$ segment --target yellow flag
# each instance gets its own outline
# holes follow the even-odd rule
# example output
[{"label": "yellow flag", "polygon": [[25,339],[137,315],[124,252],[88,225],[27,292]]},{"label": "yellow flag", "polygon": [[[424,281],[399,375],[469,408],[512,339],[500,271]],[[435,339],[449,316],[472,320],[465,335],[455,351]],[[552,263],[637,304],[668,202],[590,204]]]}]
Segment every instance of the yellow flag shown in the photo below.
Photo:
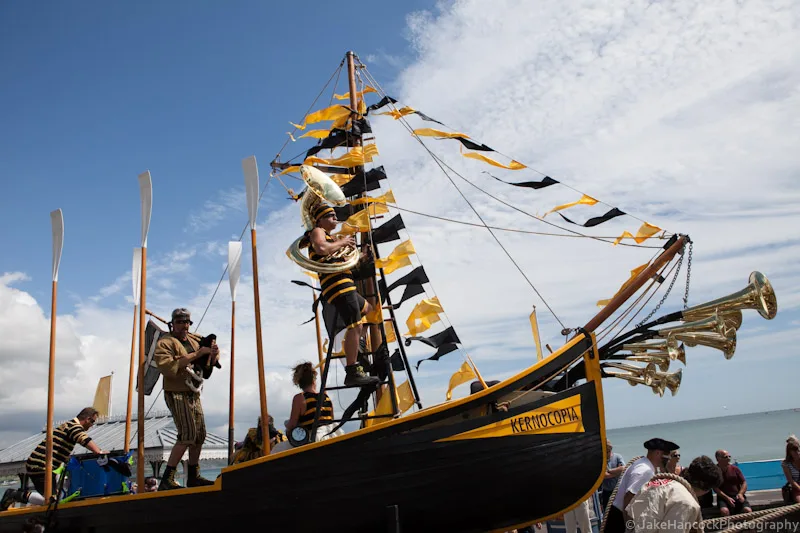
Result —
[{"label": "yellow flag", "polygon": [[98,383],[92,407],[98,411],[99,416],[106,417],[110,415],[111,389],[111,385],[112,375],[101,377]]},{"label": "yellow flag", "polygon": [[590,205],[594,205],[599,201],[587,195],[583,195],[578,201],[573,202],[557,206],[552,209],[543,215],[544,218],[549,214],[558,211],[572,207],[581,204]]},{"label": "yellow flag", "polygon": [[640,244],[663,229],[645,222],[641,226],[637,231],[635,236],[626,230],[623,234],[616,238],[613,244],[616,246],[623,238],[631,238],[635,240],[635,242]]},{"label": "yellow flag", "polygon": [[[356,98],[362,98],[366,94],[378,92],[370,86],[365,86],[363,90],[356,93]],[[348,92],[342,95],[334,94],[334,98],[338,100],[349,100],[350,93]]]},{"label": "yellow flag", "polygon": [[615,296],[628,287],[635,277],[637,277],[649,264],[649,262],[644,264],[637,267],[630,271],[630,276],[628,280],[626,280],[612,298],[601,300],[597,302],[598,306],[602,307],[608,304],[611,300]]},{"label": "yellow flag", "polygon": [[406,106],[398,110],[391,110],[386,112],[376,113],[379,115],[388,115],[392,116],[396,120],[402,117],[416,112],[416,110],[410,107]]},{"label": "yellow flag", "polygon": [[319,279],[319,275],[317,273],[309,271],[303,270],[302,272],[306,275],[310,277],[315,280],[317,280]]},{"label": "yellow flag", "polygon": [[465,157],[478,160],[483,161],[491,165],[501,168],[512,170],[520,170],[526,168],[526,166],[514,160],[509,163],[509,165],[505,165],[484,155],[472,152],[463,152],[462,150],[462,155]]},{"label": "yellow flag", "polygon": [[397,340],[395,331],[392,322],[389,320],[384,321],[384,327],[386,335],[386,342],[389,343],[394,342]]},{"label": "yellow flag", "polygon": [[349,174],[333,174],[329,176],[337,185],[341,186],[350,181],[354,176]]},{"label": "yellow flag", "polygon": [[[413,406],[414,401],[413,392],[408,381],[405,381],[404,383],[396,387],[396,398],[399,414],[404,413]],[[387,415],[392,415],[391,396],[387,389],[382,395],[375,410],[369,412],[368,416],[375,416],[376,414]],[[368,419],[365,422],[365,427],[368,427],[385,423],[393,418],[387,416],[382,418]]]},{"label": "yellow flag", "polygon": [[458,386],[476,378],[476,376],[471,366],[465,361],[461,366],[459,370],[454,373],[450,378],[449,385],[446,395],[447,401],[451,400],[453,390]]},{"label": "yellow flag", "polygon": [[358,205],[366,203],[374,203],[395,204],[396,202],[391,189],[384,194],[380,196],[376,197],[365,197],[356,199],[349,203],[352,205]]},{"label": "yellow flag", "polygon": [[413,130],[413,133],[419,136],[437,137],[446,138],[460,138],[469,139],[469,136],[463,133],[457,132],[447,132],[430,128],[422,128]]},{"label": "yellow flag", "polygon": [[412,265],[408,256],[415,253],[412,241],[408,240],[398,245],[388,257],[375,260],[375,267],[379,269],[383,268],[386,275],[390,274],[399,268]]},{"label": "yellow flag", "polygon": [[305,159],[304,164],[309,165],[316,163],[317,164],[350,168],[357,166],[362,166],[366,163],[373,161],[374,156],[379,155],[375,144],[370,144],[363,147],[355,147],[340,157],[331,159],[325,159],[314,156],[309,157]]},{"label": "yellow flag", "polygon": [[536,315],[536,311],[535,306],[529,318],[530,320],[533,335],[537,351],[537,360],[540,361],[544,358],[543,357],[541,346],[541,343],[539,335],[538,323]]},{"label": "yellow flag", "polygon": [[382,308],[379,306],[374,306],[374,307],[371,313],[365,316],[366,323],[371,324],[379,324],[383,321]]},{"label": "yellow flag", "polygon": [[346,120],[350,116],[351,112],[347,107],[338,104],[314,112],[307,115],[302,125],[291,123],[294,127],[304,131],[307,125],[329,120],[336,121]]},{"label": "yellow flag", "polygon": [[418,302],[406,321],[409,331],[405,336],[415,336],[425,331],[430,328],[432,324],[441,320],[438,313],[443,312],[443,310],[437,296],[429,299],[425,299]]},{"label": "yellow flag", "polygon": [[299,172],[301,166],[295,165],[288,167],[282,171],[277,175],[283,175],[292,172]]},{"label": "yellow flag", "polygon": [[385,214],[389,212],[388,207],[383,204],[379,204],[375,203],[349,217],[343,224],[341,230],[337,233],[345,235],[370,231],[370,225],[369,217],[373,217],[381,214]]},{"label": "yellow flag", "polygon": [[401,413],[404,413],[414,405],[414,399],[413,392],[410,385],[409,381],[405,381],[405,382],[396,388],[397,393],[398,397],[398,406]]},{"label": "yellow flag", "polygon": [[325,130],[319,129],[317,130],[311,130],[303,134],[298,138],[304,138],[306,137],[320,139],[324,139],[330,135],[330,130]]}]

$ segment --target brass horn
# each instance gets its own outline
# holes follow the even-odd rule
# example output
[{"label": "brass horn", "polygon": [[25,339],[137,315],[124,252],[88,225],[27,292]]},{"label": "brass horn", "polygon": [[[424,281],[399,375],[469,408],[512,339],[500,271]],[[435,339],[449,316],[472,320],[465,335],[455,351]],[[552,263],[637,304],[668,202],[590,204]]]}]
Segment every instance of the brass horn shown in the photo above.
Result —
[{"label": "brass horn", "polygon": [[629,372],[629,374],[612,373],[608,373],[609,376],[622,378],[628,380],[631,385],[642,384],[649,386],[651,385],[657,373],[656,366],[651,363],[644,367],[637,366],[614,362],[605,362],[603,365],[604,368],[609,367],[615,368]]},{"label": "brass horn", "polygon": [[[657,373],[654,382],[663,392],[663,386],[670,390],[672,396],[675,396],[681,384],[682,378],[682,369],[679,370],[670,374]],[[663,395],[662,391],[661,395]]]},{"label": "brass horn", "polygon": [[[711,316],[714,312],[724,315],[734,311],[749,309],[757,310],[760,315],[766,319],[771,320],[777,315],[778,307],[776,295],[767,277],[755,270],[749,277],[749,284],[741,290],[718,299],[685,309],[682,313],[684,320],[694,321]],[[741,319],[739,315],[738,320],[741,326]]]},{"label": "brass horn", "polygon": [[714,348],[722,351],[725,359],[731,359],[735,353],[737,341],[735,331],[729,331],[727,335],[691,333],[676,334],[676,339],[684,342],[687,346],[692,347],[699,345]]},{"label": "brass horn", "polygon": [[679,345],[678,341],[674,335],[669,335],[666,339],[653,342],[631,343],[623,345],[621,349],[631,351],[634,355],[653,356],[667,355],[671,361],[677,360],[686,365],[686,359],[685,350],[682,344]]},{"label": "brass horn", "polygon": [[687,333],[712,333],[724,336],[728,336],[731,331],[736,331],[727,327],[723,319],[714,311],[711,315],[706,318],[690,322],[685,322],[684,324],[658,330],[657,333],[662,337]]},{"label": "brass horn", "polygon": [[633,354],[624,358],[629,361],[651,363],[657,366],[662,372],[666,372],[669,370],[670,362],[669,356],[665,354]]}]

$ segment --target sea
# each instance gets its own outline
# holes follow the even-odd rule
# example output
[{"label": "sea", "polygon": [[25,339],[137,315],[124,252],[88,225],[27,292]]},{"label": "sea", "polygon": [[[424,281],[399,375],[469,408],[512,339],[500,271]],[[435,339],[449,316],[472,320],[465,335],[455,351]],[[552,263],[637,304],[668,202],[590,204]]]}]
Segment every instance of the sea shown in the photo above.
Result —
[{"label": "sea", "polygon": [[[785,439],[792,434],[800,435],[800,408],[737,415],[613,429],[607,430],[607,437],[612,443],[614,452],[621,454],[625,462],[646,452],[642,444],[651,438],[658,437],[674,442],[680,446],[681,454],[680,464],[686,466],[697,456],[706,455],[713,459],[716,450],[724,449],[730,453],[734,462],[741,462],[776,459],[785,456]],[[207,461],[201,467],[204,478],[214,479],[225,465],[225,461]]]}]

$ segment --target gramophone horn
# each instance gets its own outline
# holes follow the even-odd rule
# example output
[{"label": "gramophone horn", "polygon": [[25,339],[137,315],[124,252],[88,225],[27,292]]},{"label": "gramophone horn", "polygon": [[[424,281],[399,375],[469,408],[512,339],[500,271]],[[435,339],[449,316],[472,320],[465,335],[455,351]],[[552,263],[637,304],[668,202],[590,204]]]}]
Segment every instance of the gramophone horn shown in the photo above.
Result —
[{"label": "gramophone horn", "polygon": [[668,337],[671,335],[675,335],[687,333],[713,333],[725,336],[735,331],[727,328],[724,322],[715,311],[712,315],[702,319],[667,328],[660,329],[656,332],[662,337]]},{"label": "gramophone horn", "polygon": [[660,373],[656,375],[655,383],[670,390],[672,397],[676,395],[682,380],[682,368],[672,374],[662,374]]},{"label": "gramophone horn", "polygon": [[627,371],[630,374],[608,373],[609,376],[629,378],[636,378],[635,382],[644,384],[650,386],[657,372],[655,365],[651,363],[644,367],[637,366],[614,362],[605,362],[602,367],[606,368],[609,367]]},{"label": "gramophone horn", "polygon": [[726,359],[731,359],[735,353],[737,341],[735,331],[729,331],[727,336],[708,333],[691,333],[677,334],[676,339],[684,342],[687,346],[692,347],[700,345],[717,349],[721,351]]},{"label": "gramophone horn", "polygon": [[[722,315],[735,311],[750,309],[757,310],[762,317],[771,321],[777,314],[778,308],[776,295],[768,279],[762,273],[755,271],[750,274],[748,286],[739,291],[718,299],[691,307],[682,312],[683,320],[694,321],[710,316],[716,312]],[[737,321],[741,324],[741,318],[734,315],[732,320]]]}]

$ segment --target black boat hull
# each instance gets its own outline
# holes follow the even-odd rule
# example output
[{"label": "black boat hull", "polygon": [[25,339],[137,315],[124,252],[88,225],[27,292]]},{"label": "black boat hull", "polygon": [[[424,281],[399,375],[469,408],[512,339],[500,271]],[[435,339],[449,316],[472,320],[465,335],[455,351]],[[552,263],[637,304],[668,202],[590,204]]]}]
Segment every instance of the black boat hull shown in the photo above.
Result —
[{"label": "black boat hull", "polygon": [[[311,531],[373,532],[386,530],[390,507],[395,506],[403,532],[440,530],[468,532],[500,531],[559,515],[590,495],[600,483],[605,469],[605,432],[598,360],[592,337],[579,337],[541,363],[481,393],[364,430],[225,469],[214,487],[105,498],[65,504],[50,516],[58,521],[58,532],[212,532],[253,528],[268,531]],[[506,413],[488,408],[495,401],[525,394],[525,390],[555,375],[582,355],[590,371],[587,383],[532,402],[515,401]],[[47,519],[41,508],[16,510],[0,514],[0,532],[18,531],[29,518]]]}]

